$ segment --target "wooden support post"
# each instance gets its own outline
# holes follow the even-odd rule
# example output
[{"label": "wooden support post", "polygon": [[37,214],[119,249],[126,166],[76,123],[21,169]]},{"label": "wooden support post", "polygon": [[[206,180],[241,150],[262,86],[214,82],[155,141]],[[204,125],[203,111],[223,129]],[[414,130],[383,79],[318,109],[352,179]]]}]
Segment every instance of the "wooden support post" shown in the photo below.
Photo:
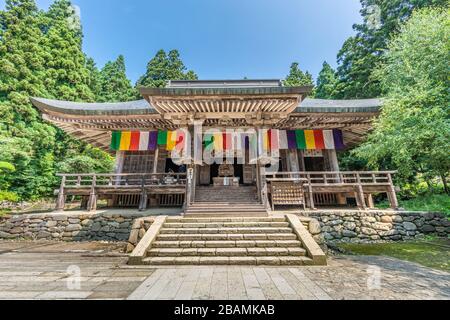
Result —
[{"label": "wooden support post", "polygon": [[374,209],[375,207],[374,203],[373,196],[372,194],[368,194],[367,197],[368,206],[370,209]]},{"label": "wooden support post", "polygon": [[145,178],[143,175],[141,178],[141,194],[139,207],[139,211],[144,211],[147,209],[148,197],[145,187]]},{"label": "wooden support post", "polygon": [[96,183],[96,175],[93,176],[93,177],[90,195],[89,198],[87,207],[87,211],[96,211],[97,209],[97,202]]},{"label": "wooden support post", "polygon": [[66,196],[65,195],[65,190],[66,176],[63,176],[62,179],[58,195],[56,207],[56,211],[64,211],[65,205]]},{"label": "wooden support post", "polygon": [[314,201],[314,197],[312,184],[311,175],[307,173],[308,185],[309,201],[310,209],[315,210],[316,210],[315,204]]},{"label": "wooden support post", "polygon": [[156,174],[158,170],[158,166],[159,152],[159,147],[158,145],[155,151],[154,158],[153,169],[153,173]]},{"label": "wooden support post", "polygon": [[399,205],[397,196],[391,173],[390,175],[389,173],[388,175],[389,187],[388,193],[388,197],[390,201],[391,208],[395,210],[397,210],[399,209]]},{"label": "wooden support post", "polygon": [[356,189],[357,189],[356,193],[357,197],[359,200],[359,206],[358,204],[359,209],[366,210],[367,210],[366,201],[365,203],[365,198],[362,185],[361,182],[361,177],[359,173],[356,174],[357,178],[357,184]]}]

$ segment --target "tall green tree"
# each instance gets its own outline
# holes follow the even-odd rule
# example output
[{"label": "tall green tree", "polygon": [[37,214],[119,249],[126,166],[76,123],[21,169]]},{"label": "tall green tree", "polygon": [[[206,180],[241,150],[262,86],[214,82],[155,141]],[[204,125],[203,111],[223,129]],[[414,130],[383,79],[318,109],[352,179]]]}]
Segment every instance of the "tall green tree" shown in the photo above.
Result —
[{"label": "tall green tree", "polygon": [[80,22],[76,12],[70,1],[66,0],[56,0],[50,7],[46,15],[47,21],[46,27],[47,47],[53,59],[48,60],[46,66],[48,78],[45,86],[50,89],[52,95],[62,100],[81,101],[95,101],[95,96],[89,87],[90,81],[90,74],[87,65],[87,59],[82,50],[82,31]]},{"label": "tall green tree", "polygon": [[299,67],[299,63],[297,62],[293,62],[290,68],[290,71],[288,75],[284,81],[284,86],[290,87],[301,86],[312,85],[314,84],[312,76],[309,72],[303,72]]},{"label": "tall green tree", "polygon": [[39,11],[33,0],[7,0],[5,10],[0,11],[0,161],[12,164],[15,168],[14,173],[5,175],[2,179],[2,185],[5,185],[23,199],[33,199],[52,194],[57,182],[55,175],[56,165],[72,154],[83,154],[86,149],[85,144],[73,140],[60,130],[44,122],[37,111],[30,102],[29,97],[34,96],[81,101],[92,101],[95,97],[90,87],[92,78],[86,58],[81,49],[82,33],[78,18],[70,2],[62,0],[55,1],[48,12]]},{"label": "tall green tree", "polygon": [[101,102],[112,102],[129,101],[134,99],[138,96],[136,90],[132,87],[131,83],[126,74],[125,61],[124,57],[121,54],[115,61],[106,63],[100,72],[99,77],[99,94],[97,100]]},{"label": "tall green tree", "polygon": [[401,27],[399,35],[389,42],[384,64],[377,70],[376,74],[387,95],[381,116],[376,122],[374,132],[369,136],[368,141],[356,150],[356,154],[369,160],[369,164],[377,168],[384,158],[390,159],[394,168],[398,169],[403,180],[412,180],[421,175],[430,185],[433,178],[441,177],[448,193],[447,179],[450,173],[450,122],[449,91],[450,83],[448,75],[448,67],[450,63],[450,43],[448,37],[450,33],[450,17],[447,9],[423,9],[415,12],[407,23]]},{"label": "tall green tree", "polygon": [[331,99],[336,98],[337,94],[336,89],[338,80],[337,79],[335,70],[325,61],[323,64],[322,70],[320,72],[317,81],[315,97],[323,99]]},{"label": "tall green tree", "polygon": [[353,27],[357,34],[347,40],[338,54],[338,60],[339,64],[338,71],[339,81],[337,89],[339,90],[341,98],[369,98],[382,96],[383,92],[382,87],[377,77],[374,77],[373,72],[377,65],[383,62],[383,56],[388,44],[389,40],[398,33],[401,24],[410,17],[414,9],[422,8],[432,6],[447,6],[448,0],[361,0],[362,9],[361,11],[364,21],[362,24],[357,24]]},{"label": "tall green tree", "polygon": [[7,0],[5,10],[0,13],[0,115],[1,119],[0,132],[0,160],[13,164],[16,169],[15,173],[7,176],[5,181],[13,191],[27,198],[36,197],[43,193],[50,193],[55,179],[52,171],[53,159],[53,150],[55,143],[55,128],[42,122],[37,111],[31,104],[29,100],[29,96],[50,96],[45,83],[48,78],[46,70],[46,62],[51,59],[51,55],[46,49],[47,40],[43,32],[44,19],[42,13],[38,11],[34,1],[30,0]]},{"label": "tall green tree", "polygon": [[187,69],[180,57],[178,50],[172,50],[167,54],[164,50],[160,50],[150,61],[147,66],[147,72],[137,81],[137,86],[158,87],[165,87],[170,80],[197,80],[198,78],[195,72],[191,70],[187,71]]}]

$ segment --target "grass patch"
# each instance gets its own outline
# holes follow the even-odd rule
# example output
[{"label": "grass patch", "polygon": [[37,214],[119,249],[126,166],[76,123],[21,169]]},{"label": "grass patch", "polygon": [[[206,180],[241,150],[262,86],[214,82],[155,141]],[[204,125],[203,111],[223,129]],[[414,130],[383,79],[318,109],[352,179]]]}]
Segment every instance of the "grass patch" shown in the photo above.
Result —
[{"label": "grass patch", "polygon": [[[416,198],[408,200],[399,200],[400,207],[404,208],[409,211],[419,211],[438,212],[445,213],[450,218],[450,196],[445,194],[431,194],[429,195],[421,195]],[[377,204],[377,207],[384,209],[390,207],[388,202],[384,202]]]},{"label": "grass patch", "polygon": [[414,242],[383,243],[375,244],[338,244],[339,248],[343,249],[350,254],[376,256],[386,256],[395,258],[406,261],[414,262],[424,266],[445,271],[450,272],[450,240],[441,239],[437,240]]}]

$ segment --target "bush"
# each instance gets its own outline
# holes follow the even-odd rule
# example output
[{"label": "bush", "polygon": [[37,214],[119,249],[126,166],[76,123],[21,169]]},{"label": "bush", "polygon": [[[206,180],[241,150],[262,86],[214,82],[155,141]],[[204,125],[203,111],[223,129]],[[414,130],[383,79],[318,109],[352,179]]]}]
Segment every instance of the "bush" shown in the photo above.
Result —
[{"label": "bush", "polygon": [[20,200],[18,195],[12,192],[4,191],[0,191],[0,201],[18,202]]}]

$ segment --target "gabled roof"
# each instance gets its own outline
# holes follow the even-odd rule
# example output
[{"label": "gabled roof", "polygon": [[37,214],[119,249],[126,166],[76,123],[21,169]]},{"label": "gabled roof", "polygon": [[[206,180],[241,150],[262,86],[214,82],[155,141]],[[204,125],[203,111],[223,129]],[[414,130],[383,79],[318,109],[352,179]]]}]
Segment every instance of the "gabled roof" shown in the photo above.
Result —
[{"label": "gabled roof", "polygon": [[[56,100],[41,98],[31,98],[31,102],[39,109],[43,112],[49,112],[72,115],[134,115],[157,114],[156,110],[149,102],[144,99],[130,102],[110,103],[84,103]],[[338,100],[314,99],[306,98],[296,109],[294,113],[354,113],[365,112],[374,113],[379,112],[382,105],[382,99]]]}]

